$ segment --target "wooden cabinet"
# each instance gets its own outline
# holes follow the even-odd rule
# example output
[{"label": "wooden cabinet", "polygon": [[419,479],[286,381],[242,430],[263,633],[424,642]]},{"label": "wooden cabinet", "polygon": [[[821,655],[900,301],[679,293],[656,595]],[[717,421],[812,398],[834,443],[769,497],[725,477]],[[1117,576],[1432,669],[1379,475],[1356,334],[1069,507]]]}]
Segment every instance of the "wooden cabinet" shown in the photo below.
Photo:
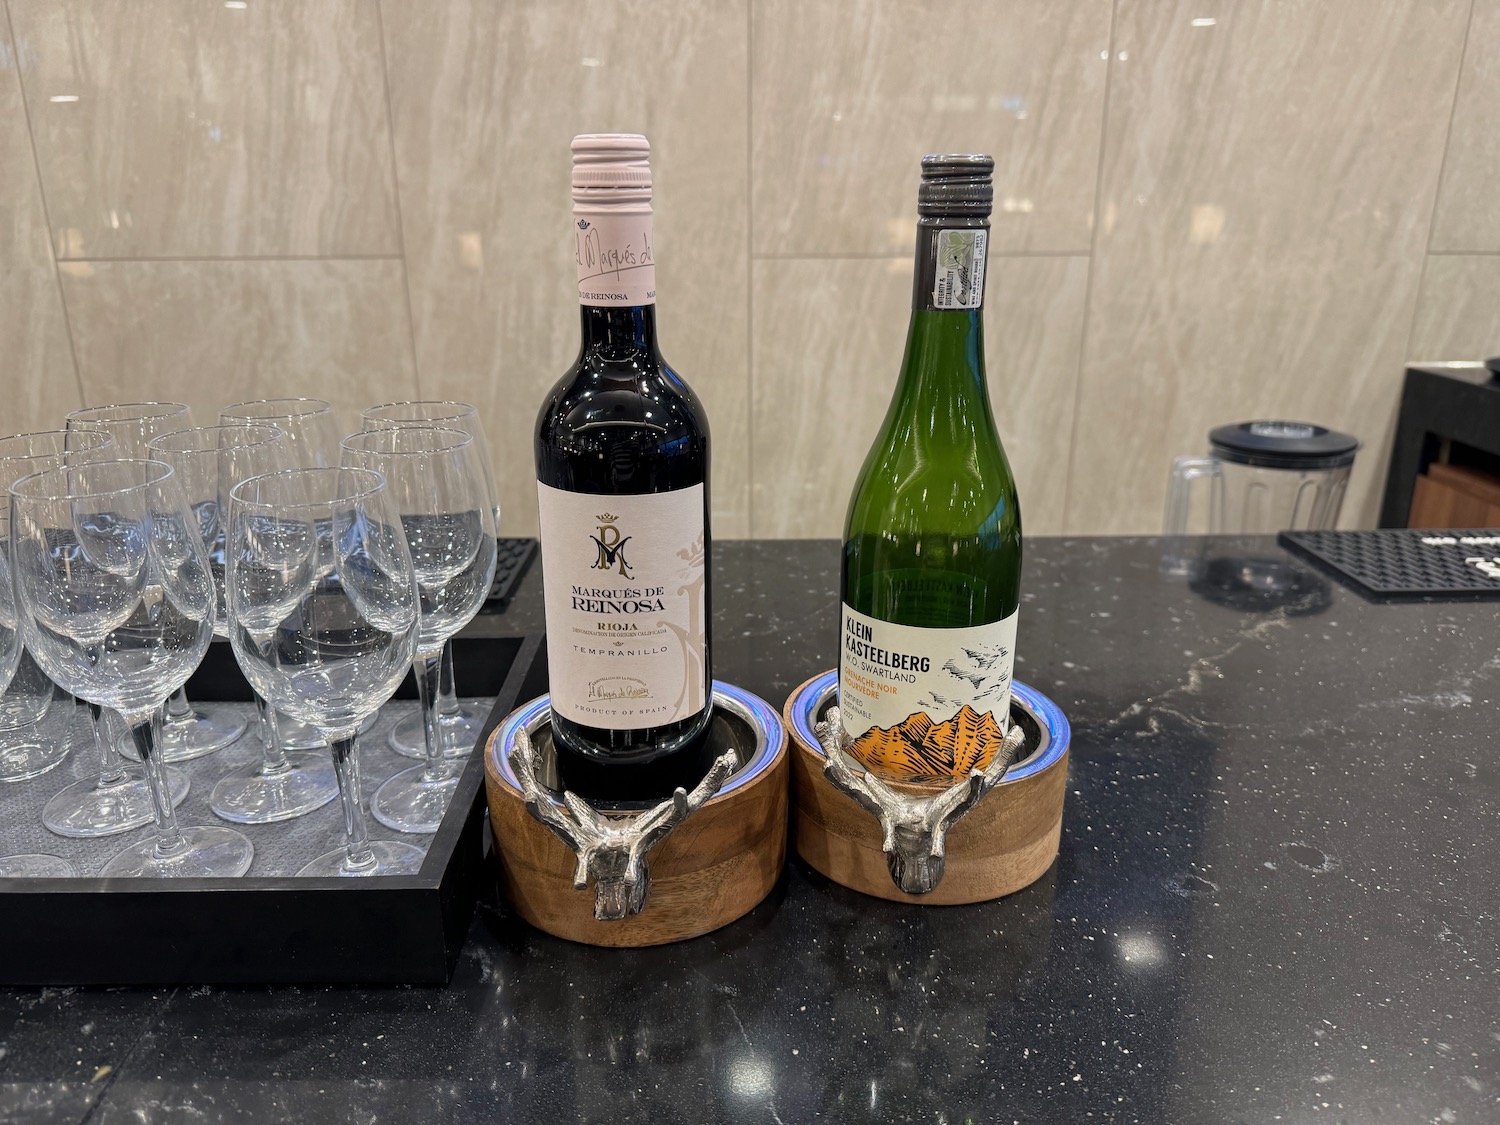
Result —
[{"label": "wooden cabinet", "polygon": [[1414,528],[1479,528],[1500,527],[1500,479],[1477,469],[1433,462],[1416,479],[1407,526]]}]

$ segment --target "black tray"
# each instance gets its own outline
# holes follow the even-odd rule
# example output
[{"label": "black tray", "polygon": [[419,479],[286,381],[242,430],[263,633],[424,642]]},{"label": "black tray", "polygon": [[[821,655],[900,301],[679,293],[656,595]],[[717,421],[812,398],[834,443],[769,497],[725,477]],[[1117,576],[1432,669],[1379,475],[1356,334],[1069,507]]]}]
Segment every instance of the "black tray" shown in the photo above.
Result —
[{"label": "black tray", "polygon": [[[362,879],[279,877],[224,879],[0,879],[0,983],[12,985],[110,985],[291,983],[444,984],[450,979],[484,875],[483,754],[475,751],[466,764],[455,796],[417,875]],[[454,642],[458,694],[496,697],[479,745],[516,703],[545,691],[545,663],[537,660],[541,637],[459,639]],[[217,641],[188,686],[190,697],[206,701],[249,699],[250,693],[226,645]]]},{"label": "black tray", "polygon": [[1355,531],[1283,531],[1277,539],[1282,545],[1353,586],[1357,592],[1376,600],[1431,598],[1462,600],[1500,597],[1500,529],[1383,529]]}]

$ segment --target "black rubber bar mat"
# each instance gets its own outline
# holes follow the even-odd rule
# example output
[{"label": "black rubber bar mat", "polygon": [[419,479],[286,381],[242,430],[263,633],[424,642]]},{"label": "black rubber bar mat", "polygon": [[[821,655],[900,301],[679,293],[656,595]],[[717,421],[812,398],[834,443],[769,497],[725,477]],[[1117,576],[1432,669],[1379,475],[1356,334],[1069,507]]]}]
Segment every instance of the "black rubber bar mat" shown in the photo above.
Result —
[{"label": "black rubber bar mat", "polygon": [[1279,534],[1278,542],[1296,554],[1315,562],[1372,598],[1443,597],[1462,599],[1500,597],[1500,529],[1384,529],[1361,531],[1286,531]]}]

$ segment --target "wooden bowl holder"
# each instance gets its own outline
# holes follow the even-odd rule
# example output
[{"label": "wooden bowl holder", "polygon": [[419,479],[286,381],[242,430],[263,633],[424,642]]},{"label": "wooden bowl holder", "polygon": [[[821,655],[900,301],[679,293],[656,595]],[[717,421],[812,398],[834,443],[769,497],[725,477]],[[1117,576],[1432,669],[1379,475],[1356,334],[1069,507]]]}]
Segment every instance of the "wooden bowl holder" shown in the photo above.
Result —
[{"label": "wooden bowl holder", "polygon": [[[788,698],[782,717],[791,738],[794,843],[799,856],[816,870],[841,885],[883,899],[927,905],[951,905],[993,900],[1026,887],[1048,870],[1059,848],[1071,729],[1061,711],[1048,698],[1019,682],[1013,684],[1012,721],[1021,723],[1028,734],[1015,767],[948,831],[944,877],[932,891],[921,895],[906,894],[894,884],[882,846],[882,829],[877,818],[832,784],[824,773],[825,757],[812,728],[835,702],[837,673],[830,671],[807,681]],[[916,786],[892,785],[895,790],[916,794],[932,793]]]},{"label": "wooden bowl holder", "polygon": [[507,757],[519,729],[526,729],[539,753],[539,778],[547,785],[551,752],[548,699],[545,695],[517,709],[498,727],[484,749],[491,829],[500,855],[503,891],[521,918],[553,936],[596,946],[635,947],[668,943],[702,935],[738,919],[763,900],[775,884],[785,861],[788,777],[785,730],[773,706],[744,690],[716,681],[714,688],[716,739],[737,749],[741,762],[716,795],[693,812],[649,854],[650,889],[641,913],[606,922],[594,918],[595,890],[574,888],[575,857],[571,849],[527,810]]}]

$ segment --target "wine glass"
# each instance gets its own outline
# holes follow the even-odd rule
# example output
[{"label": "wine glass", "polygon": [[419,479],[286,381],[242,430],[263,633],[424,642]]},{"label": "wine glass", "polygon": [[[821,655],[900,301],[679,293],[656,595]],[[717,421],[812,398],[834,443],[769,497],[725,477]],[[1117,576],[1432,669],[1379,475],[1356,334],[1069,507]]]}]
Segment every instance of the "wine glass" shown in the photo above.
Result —
[{"label": "wine glass", "polygon": [[12,560],[19,616],[25,643],[47,674],[85,701],[115,710],[123,718],[148,773],[157,830],[156,838],[127,848],[104,865],[103,876],[159,876],[233,877],[245,874],[254,854],[248,838],[224,827],[179,827],[170,801],[160,746],[165,700],[185,683],[206,652],[213,631],[214,589],[201,539],[190,526],[194,518],[170,465],[155,460],[121,459],[62,466],[17,481],[10,487]]},{"label": "wine glass", "polygon": [[[190,408],[181,402],[144,402],[87,407],[67,414],[66,424],[69,429],[85,428],[104,430],[115,441],[111,457],[145,459],[150,457],[148,446],[151,440],[163,434],[189,428],[194,425]],[[188,700],[184,689],[178,689],[168,703],[162,737],[161,753],[165,761],[172,763],[190,760],[213,753],[233,743],[244,733],[247,723],[237,712],[219,707],[207,706],[194,707]]]},{"label": "wine glass", "polygon": [[436,832],[459,780],[456,759],[446,758],[436,709],[442,650],[452,636],[471,620],[482,605],[493,580],[496,553],[494,520],[483,469],[474,440],[462,430],[437,427],[412,426],[360,432],[341,443],[344,465],[381,473],[393,509],[398,513],[410,550],[420,596],[420,621],[414,666],[425,730],[426,763],[393,775],[377,790],[371,805],[375,818],[388,827],[412,833]]},{"label": "wine glass", "polygon": [[[92,740],[98,763],[98,777],[70,783],[47,800],[42,813],[43,825],[59,835],[91,838],[132,830],[152,822],[151,794],[143,777],[127,769],[116,749],[113,737],[101,720],[101,709],[90,703]],[[34,731],[18,744],[8,742],[0,752],[0,779],[15,779],[5,767],[20,765],[19,776],[34,776],[62,762],[70,745],[65,733],[57,738],[44,737],[40,724],[49,708],[53,687],[46,675],[24,651],[4,707],[3,725]],[[0,440],[0,484],[7,488],[22,477],[62,465],[110,457],[115,444],[107,431],[79,423],[75,428],[10,436]],[[176,768],[168,770],[174,806],[187,797],[188,779]],[[64,730],[72,726],[72,707],[62,723]]]},{"label": "wine glass", "polygon": [[[279,398],[246,401],[223,407],[219,417],[220,423],[258,423],[275,425],[286,433],[291,449],[288,468],[336,467],[339,462],[339,442],[344,434],[331,404],[325,400],[306,398]],[[324,747],[322,737],[314,728],[271,710],[261,711],[262,736],[265,742],[277,744],[282,750],[306,750]]]},{"label": "wine glass", "polygon": [[[67,735],[72,716],[71,707],[55,737],[44,723],[51,710],[53,685],[23,647],[9,689],[0,693],[0,782],[24,781],[53,769],[64,760],[71,745]],[[0,487],[7,488],[17,479],[70,461],[105,455],[113,441],[106,432],[94,430],[54,430],[0,437]]]},{"label": "wine glass", "polygon": [[[197,518],[216,588],[215,634],[227,638],[228,626],[224,585],[225,522],[231,489],[245,479],[290,468],[291,451],[285,432],[273,425],[245,423],[204,427],[163,435],[150,442],[151,455],[172,465]],[[265,739],[261,759],[232,770],[215,783],[209,805],[218,816],[235,823],[266,823],[294,818],[320,807],[337,796],[337,784],[325,755],[286,754],[278,739]],[[265,702],[257,695],[257,703],[264,712]]]},{"label": "wine glass", "polygon": [[236,659],[250,683],[274,708],[319,729],[330,745],[344,812],[347,846],[314,859],[300,875],[413,874],[421,868],[424,850],[401,842],[369,840],[361,805],[356,751],[358,730],[397,689],[414,655],[419,621],[415,575],[401,523],[381,475],[365,469],[314,468],[279,472],[246,480],[231,490],[226,556],[226,584],[230,640]]},{"label": "wine glass", "polygon": [[[9,510],[0,512],[0,694],[7,689],[18,666],[23,648],[20,635],[9,564]],[[75,874],[71,864],[59,857],[34,854],[0,856],[0,878],[61,876]]]},{"label": "wine glass", "polygon": [[[435,425],[463,430],[472,437],[483,467],[486,493],[494,506],[494,521],[497,532],[500,525],[500,508],[494,482],[488,442],[476,408],[472,404],[449,400],[426,400],[394,402],[370,407],[361,412],[361,423],[366,430],[416,425]],[[437,707],[445,754],[464,757],[473,747],[487,717],[482,707],[458,702],[454,677],[452,643],[443,645]],[[407,757],[422,758],[426,756],[425,720],[420,712],[394,723],[388,738],[390,748]]]}]

